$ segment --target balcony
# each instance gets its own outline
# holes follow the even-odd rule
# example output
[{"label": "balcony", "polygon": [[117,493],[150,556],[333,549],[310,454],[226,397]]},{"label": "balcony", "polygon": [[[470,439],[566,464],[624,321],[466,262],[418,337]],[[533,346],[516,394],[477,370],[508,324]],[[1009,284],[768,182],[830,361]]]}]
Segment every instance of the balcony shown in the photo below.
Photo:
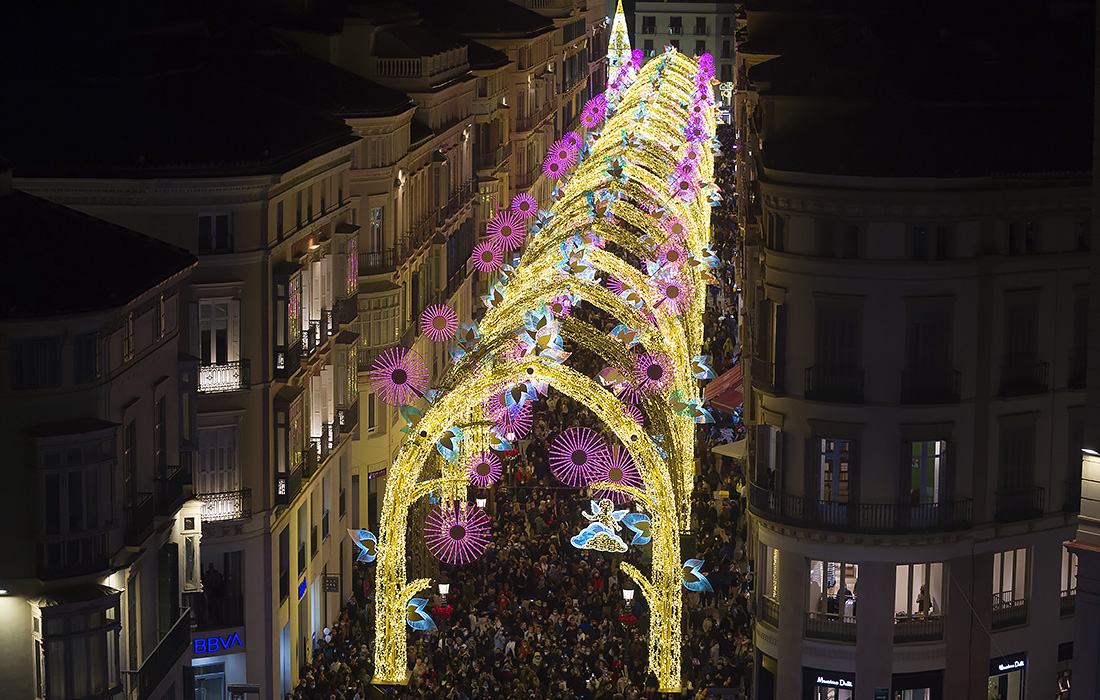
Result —
[{"label": "balcony", "polygon": [[1067,383],[1069,388],[1076,390],[1086,388],[1087,360],[1085,357],[1073,357],[1069,359],[1069,371]]},{"label": "balcony", "polygon": [[856,643],[856,617],[842,616],[835,614],[812,612],[807,612],[805,638],[837,642]]},{"label": "balcony", "polygon": [[321,533],[322,542],[327,541],[330,533],[330,525],[329,510],[325,510],[323,513],[321,523]]},{"label": "balcony", "polygon": [[38,576],[43,579],[56,579],[72,577],[107,570],[110,565],[110,532],[99,532],[88,534],[69,534],[62,540],[43,543],[40,548],[41,553],[39,563]]},{"label": "balcony", "polygon": [[202,503],[202,519],[203,523],[212,522],[219,522],[246,519],[252,516],[252,493],[250,488],[233,491],[200,494],[196,496]]},{"label": "balcony", "polygon": [[941,641],[944,636],[944,618],[939,615],[930,616],[917,613],[910,616],[900,612],[895,618],[894,633],[894,644]]},{"label": "balcony", "polygon": [[529,131],[553,113],[555,108],[553,100],[549,100],[544,104],[532,113],[526,116],[517,116],[516,121],[516,132],[522,132]]},{"label": "balcony", "polygon": [[710,32],[709,27],[705,26],[696,26],[694,29],[694,36],[709,36]]},{"label": "balcony", "polygon": [[339,517],[342,518],[346,515],[346,489],[341,488],[339,492],[338,500],[339,512]]},{"label": "balcony", "polygon": [[279,581],[280,601],[285,601],[289,596],[290,587],[289,582],[290,579],[288,570],[285,569],[280,571]]},{"label": "balcony", "polygon": [[310,551],[310,558],[316,557],[319,550],[318,547],[319,540],[318,539],[318,527],[314,524],[311,528]]},{"label": "balcony", "polygon": [[360,274],[369,274],[391,270],[395,268],[407,259],[405,251],[399,248],[392,248],[378,252],[364,252],[359,254],[359,270]]},{"label": "balcony", "polygon": [[960,399],[960,372],[953,370],[915,370],[903,372],[902,377],[901,400],[902,404],[949,404],[958,403]]},{"label": "balcony", "polygon": [[805,394],[807,400],[831,402],[836,403],[864,403],[864,373],[863,369],[845,368],[828,368],[808,367],[805,373]]},{"label": "balcony", "polygon": [[1045,510],[1045,487],[1033,486],[1001,490],[996,491],[996,506],[995,521],[1002,523],[1032,519],[1042,517]]},{"label": "balcony", "polygon": [[338,408],[336,414],[336,423],[341,434],[351,433],[355,428],[359,421],[359,405],[357,399],[350,407],[344,408]]},{"label": "balcony", "polygon": [[300,336],[284,349],[275,351],[275,375],[276,379],[284,380],[290,377],[296,371],[300,368],[302,345],[302,339]]},{"label": "balcony", "polygon": [[302,459],[300,468],[303,482],[308,481],[316,472],[318,468],[321,451],[321,444],[319,438],[310,441],[306,449],[301,453]]},{"label": "balcony", "polygon": [[512,155],[512,145],[510,141],[493,150],[489,151],[480,151],[478,154],[478,169],[485,170],[494,169],[500,167]]},{"label": "balcony", "polygon": [[189,608],[183,608],[176,622],[147,657],[136,672],[131,674],[131,696],[135,690],[138,700],[147,700],[160,683],[170,671],[191,642],[191,617]]},{"label": "balcony", "polygon": [[682,26],[669,26],[669,35],[682,35]]},{"label": "balcony", "polygon": [[1075,614],[1075,605],[1076,591],[1074,589],[1061,591],[1060,602],[1060,617],[1064,618],[1072,616]]},{"label": "balcony", "polygon": [[783,383],[782,370],[773,361],[753,356],[751,365],[753,385],[766,393],[777,395],[783,395]]},{"label": "balcony", "polygon": [[307,551],[306,544],[303,540],[299,545],[297,556],[298,571],[298,575],[300,578],[305,571],[307,560]]},{"label": "balcony", "polygon": [[749,506],[754,515],[773,522],[839,532],[856,532],[870,534],[908,534],[957,531],[968,529],[972,522],[972,500],[968,498],[937,503],[914,505],[895,503],[833,503],[768,490],[750,483]]},{"label": "balcony", "polygon": [[239,360],[234,362],[206,365],[200,365],[198,389],[199,393],[216,393],[237,391],[249,389],[251,385],[250,376],[250,360]]},{"label": "balcony", "polygon": [[514,185],[517,190],[526,190],[533,186],[542,174],[541,167],[537,167],[530,172],[517,175]]},{"label": "balcony", "polygon": [[319,317],[318,319],[311,319],[308,324],[308,329],[303,330],[302,338],[303,356],[307,359],[312,358],[327,340],[327,333],[322,335],[322,322]]},{"label": "balcony", "polygon": [[219,598],[212,597],[208,590],[205,599],[200,599],[200,603],[197,608],[196,623],[197,630],[213,630],[244,626],[244,612],[243,595],[239,593],[224,594]]},{"label": "balcony", "polygon": [[140,545],[152,530],[153,521],[156,511],[155,495],[151,492],[140,492],[134,495],[131,505],[125,506],[127,521],[125,541],[127,545],[136,546]]},{"label": "balcony", "polygon": [[767,624],[776,629],[779,629],[779,606],[778,602],[771,598],[765,596],[761,596],[761,605],[759,611],[759,620]]},{"label": "balcony", "polygon": [[991,621],[991,626],[994,631],[1026,625],[1028,618],[1028,599],[1023,599],[1000,601],[998,594],[994,594],[994,602]]},{"label": "balcony", "polygon": [[171,516],[175,514],[186,500],[190,499],[190,490],[185,488],[191,484],[191,475],[189,467],[168,467],[167,475],[163,477],[157,477],[155,481],[155,514],[162,516]]},{"label": "balcony", "polygon": [[354,322],[358,315],[358,298],[357,293],[349,297],[335,300],[333,306],[331,313],[331,322],[337,330],[341,326],[350,324]]},{"label": "balcony", "polygon": [[1048,389],[1049,363],[1038,361],[1032,353],[1018,356],[1007,356],[1001,367],[1001,372],[999,390],[999,396],[1006,398],[1046,393]]},{"label": "balcony", "polygon": [[472,202],[476,193],[476,184],[473,179],[464,185],[461,189],[451,195],[447,203],[439,208],[437,212],[437,225],[441,227],[445,226],[449,220],[457,214],[471,202]]},{"label": "balcony", "polygon": [[291,503],[301,490],[303,465],[302,462],[298,462],[287,475],[277,475],[276,480],[276,503],[284,505]]},{"label": "balcony", "polygon": [[651,25],[645,24],[647,25],[642,25],[641,34],[646,35],[651,35],[656,34],[656,29],[655,25]]}]

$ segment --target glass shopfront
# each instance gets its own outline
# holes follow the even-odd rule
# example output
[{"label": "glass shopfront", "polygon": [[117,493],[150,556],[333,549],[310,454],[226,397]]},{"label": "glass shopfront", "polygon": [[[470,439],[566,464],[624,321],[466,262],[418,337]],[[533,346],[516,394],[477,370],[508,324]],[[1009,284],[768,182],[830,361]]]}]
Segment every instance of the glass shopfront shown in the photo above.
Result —
[{"label": "glass shopfront", "polygon": [[989,694],[990,700],[1024,700],[1024,682],[1027,661],[1026,653],[1021,653],[995,658],[990,661]]},{"label": "glass shopfront", "polygon": [[894,674],[892,681],[892,700],[943,700],[943,670],[900,674]]},{"label": "glass shopfront", "polygon": [[803,695],[806,700],[853,700],[855,673],[849,673],[808,668],[804,667]]}]

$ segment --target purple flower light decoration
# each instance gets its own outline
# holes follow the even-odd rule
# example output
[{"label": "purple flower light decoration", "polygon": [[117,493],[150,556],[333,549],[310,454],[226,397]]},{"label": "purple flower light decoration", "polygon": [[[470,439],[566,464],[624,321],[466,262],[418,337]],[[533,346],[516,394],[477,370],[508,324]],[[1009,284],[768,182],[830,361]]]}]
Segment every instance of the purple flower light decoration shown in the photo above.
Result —
[{"label": "purple flower light decoration", "polygon": [[623,292],[625,288],[623,282],[614,276],[608,278],[606,286],[608,290],[612,292],[615,296],[620,296]]},{"label": "purple flower light decoration", "polygon": [[491,486],[499,479],[502,473],[502,463],[492,452],[484,451],[474,455],[468,460],[466,472],[471,484],[477,487],[484,488]]},{"label": "purple flower light decoration", "polygon": [[370,381],[381,399],[388,404],[398,406],[411,405],[422,395],[429,385],[429,374],[425,362],[414,352],[397,346],[383,352],[374,362],[370,374]]},{"label": "purple flower light decoration", "polygon": [[683,221],[675,217],[668,217],[661,222],[661,226],[671,239],[681,241],[686,238],[688,230]]},{"label": "purple flower light decoration", "polygon": [[581,118],[581,125],[587,129],[594,129],[601,123],[602,119],[599,115],[596,110],[587,108],[582,111]]},{"label": "purple flower light decoration", "polygon": [[490,524],[488,516],[475,505],[444,504],[434,509],[425,522],[424,534],[430,551],[440,560],[450,564],[465,564],[475,559],[483,553],[489,541]]},{"label": "purple flower light decoration", "polygon": [[564,483],[573,487],[579,487],[591,480],[590,476],[608,456],[608,449],[603,440],[592,430],[587,428],[570,428],[557,436],[552,443],[549,453],[549,459],[555,475]]},{"label": "purple flower light decoration", "polygon": [[570,131],[563,135],[562,139],[557,143],[562,143],[568,148],[575,152],[579,150],[582,143],[582,139],[578,133],[574,131]]},{"label": "purple flower light decoration", "polygon": [[687,140],[692,142],[697,143],[707,138],[707,134],[705,122],[700,118],[690,117],[684,129],[684,135]]},{"label": "purple flower light decoration", "polygon": [[[615,445],[609,458],[600,464],[592,474],[591,481],[603,481],[641,489],[643,485],[639,471],[632,456],[629,451],[620,445]],[[605,489],[595,491],[594,498],[607,498],[617,503],[623,503],[632,499],[624,493]]]},{"label": "purple flower light decoration", "polygon": [[486,226],[488,240],[503,251],[511,251],[521,246],[526,237],[526,230],[524,222],[519,215],[509,210],[497,213]]},{"label": "purple flower light decoration", "polygon": [[508,440],[523,439],[528,433],[532,425],[533,416],[530,403],[525,403],[519,409],[507,408],[495,421],[502,435]]},{"label": "purple flower light decoration", "polygon": [[664,267],[668,266],[677,267],[687,258],[687,252],[679,242],[673,239],[660,246],[657,252],[656,260],[659,266]]},{"label": "purple flower light decoration", "polygon": [[458,320],[456,312],[449,306],[441,304],[436,304],[426,308],[420,317],[422,332],[435,342],[444,342],[454,336]]},{"label": "purple flower light decoration", "polygon": [[644,416],[641,410],[637,406],[628,404],[623,406],[624,412],[636,421],[640,425],[644,425]]},{"label": "purple flower light decoration", "polygon": [[559,160],[551,154],[546,157],[543,164],[543,173],[549,178],[555,180],[559,179],[565,172],[568,169],[565,163]]},{"label": "purple flower light decoration", "polygon": [[673,315],[679,315],[691,302],[694,295],[694,288],[691,283],[672,275],[662,275],[656,282],[654,305]]},{"label": "purple flower light decoration", "polygon": [[674,172],[668,179],[671,195],[685,199],[691,199],[698,193],[698,184],[693,177],[685,176]]},{"label": "purple flower light decoration", "polygon": [[639,49],[635,49],[631,51],[630,64],[631,66],[636,69],[641,67],[643,63],[644,59],[644,54],[643,50]]},{"label": "purple flower light decoration", "polygon": [[547,307],[554,316],[559,318],[567,315],[571,312],[572,306],[572,300],[569,295],[565,294],[554,297]]},{"label": "purple flower light decoration", "polygon": [[666,392],[671,384],[673,370],[671,360],[662,352],[645,353],[637,358],[635,366],[635,378],[641,392],[648,394],[654,394]]},{"label": "purple flower light decoration", "polygon": [[511,210],[523,220],[527,220],[535,217],[538,212],[538,201],[534,196],[528,193],[519,193],[511,201]]},{"label": "purple flower light decoration", "polygon": [[503,255],[502,251],[490,242],[481,242],[474,247],[471,258],[474,266],[478,271],[486,273],[496,271],[502,266],[503,260]]}]

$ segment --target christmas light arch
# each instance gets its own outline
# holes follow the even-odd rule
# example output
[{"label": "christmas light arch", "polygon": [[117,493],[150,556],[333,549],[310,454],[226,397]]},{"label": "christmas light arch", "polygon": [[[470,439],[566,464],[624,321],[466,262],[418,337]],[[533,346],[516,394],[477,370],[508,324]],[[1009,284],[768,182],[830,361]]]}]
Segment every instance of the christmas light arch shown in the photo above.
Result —
[{"label": "christmas light arch", "polygon": [[[592,489],[621,492],[645,509],[651,522],[652,568],[648,576],[624,562],[621,568],[635,580],[650,606],[649,665],[663,693],[679,691],[683,576],[679,534],[689,528],[696,420],[675,409],[675,402],[656,394],[640,402],[649,426],[643,428],[621,400],[605,386],[558,361],[539,354],[516,355],[510,350],[528,315],[561,295],[571,295],[606,311],[646,350],[668,358],[673,396],[699,397],[699,380],[692,367],[702,340],[708,246],[712,190],[701,189],[683,197],[670,192],[668,181],[688,143],[689,108],[702,101],[707,106],[702,121],[713,138],[715,120],[709,77],[696,61],[670,50],[641,68],[630,86],[625,73],[615,80],[617,91],[611,98],[613,112],[579,164],[563,177],[555,203],[529,229],[528,247],[504,284],[495,288],[494,303],[480,323],[478,344],[459,358],[443,380],[441,392],[423,412],[389,471],[377,539],[375,684],[407,684],[406,605],[431,582],[427,579],[406,580],[406,539],[410,505],[430,492],[440,493],[444,502],[466,499],[468,459],[492,447],[483,403],[511,386],[543,382],[586,406],[627,449],[645,487],[605,482],[591,483]],[[588,232],[642,260],[653,257],[668,235],[661,223],[672,219],[685,223],[681,244],[696,263],[679,270],[693,294],[677,315],[658,308],[652,294],[652,277],[598,245],[584,246],[581,263],[599,275],[612,276],[640,294],[632,303],[606,289],[593,276],[563,272],[564,246]],[[560,323],[560,335],[612,363],[623,362],[630,349],[583,321],[568,316]],[[440,459],[436,443],[457,425],[464,433],[456,460]],[[703,147],[695,173],[713,174],[713,154]],[[440,465],[440,477],[422,480],[425,467],[433,460]]]}]

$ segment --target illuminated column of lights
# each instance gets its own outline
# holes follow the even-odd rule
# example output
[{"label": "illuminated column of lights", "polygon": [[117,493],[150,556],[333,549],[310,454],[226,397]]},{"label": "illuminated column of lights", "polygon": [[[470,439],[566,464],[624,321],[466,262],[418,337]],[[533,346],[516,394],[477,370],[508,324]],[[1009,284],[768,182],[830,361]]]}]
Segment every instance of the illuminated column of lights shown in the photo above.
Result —
[{"label": "illuminated column of lights", "polygon": [[[691,465],[694,443],[694,421],[674,413],[666,401],[650,396],[642,404],[654,430],[664,435],[671,456],[668,465],[649,436],[612,392],[568,368],[531,356],[510,360],[504,352],[528,310],[564,292],[574,293],[641,332],[639,340],[648,352],[665,352],[674,367],[674,385],[688,396],[698,396],[698,386],[689,365],[701,342],[705,284],[699,270],[685,270],[697,294],[678,317],[655,311],[649,298],[637,310],[596,283],[564,276],[557,266],[562,257],[556,246],[580,229],[594,230],[642,258],[654,252],[629,231],[602,221],[593,222],[584,193],[601,190],[613,191],[642,204],[659,206],[688,226],[683,243],[697,256],[709,242],[709,203],[697,191],[692,198],[670,197],[664,176],[671,172],[688,141],[681,131],[694,98],[695,62],[677,53],[648,63],[619,101],[618,111],[606,124],[588,156],[564,182],[549,219],[532,238],[499,303],[488,312],[481,325],[481,349],[471,352],[446,375],[443,394],[425,412],[389,473],[379,534],[377,580],[376,683],[406,683],[405,603],[428,584],[427,579],[406,583],[405,538],[409,505],[430,490],[442,489],[456,501],[458,485],[469,482],[463,467],[471,451],[485,449],[487,432],[475,426],[485,418],[482,402],[505,387],[529,380],[544,381],[589,407],[627,448],[645,486],[642,490],[611,483],[593,484],[629,494],[650,512],[654,559],[649,577],[624,565],[643,591],[651,608],[650,666],[664,692],[678,691],[682,581],[678,531],[690,518]],[[441,460],[441,479],[421,483],[423,470],[444,432],[461,421],[470,444],[461,443],[459,460]],[[595,249],[587,255],[595,268],[617,275],[640,292],[649,289],[648,279],[616,256]],[[610,211],[657,241],[665,239],[651,212],[618,198]],[[583,323],[563,323],[563,334],[575,337],[607,359],[626,355],[624,347],[616,350],[603,334]],[[712,174],[714,164],[708,147],[701,149],[698,172]],[[619,160],[625,180],[609,176],[605,157]],[[644,121],[632,116],[643,102],[648,112]],[[714,113],[707,111],[702,116],[713,135]]]}]

